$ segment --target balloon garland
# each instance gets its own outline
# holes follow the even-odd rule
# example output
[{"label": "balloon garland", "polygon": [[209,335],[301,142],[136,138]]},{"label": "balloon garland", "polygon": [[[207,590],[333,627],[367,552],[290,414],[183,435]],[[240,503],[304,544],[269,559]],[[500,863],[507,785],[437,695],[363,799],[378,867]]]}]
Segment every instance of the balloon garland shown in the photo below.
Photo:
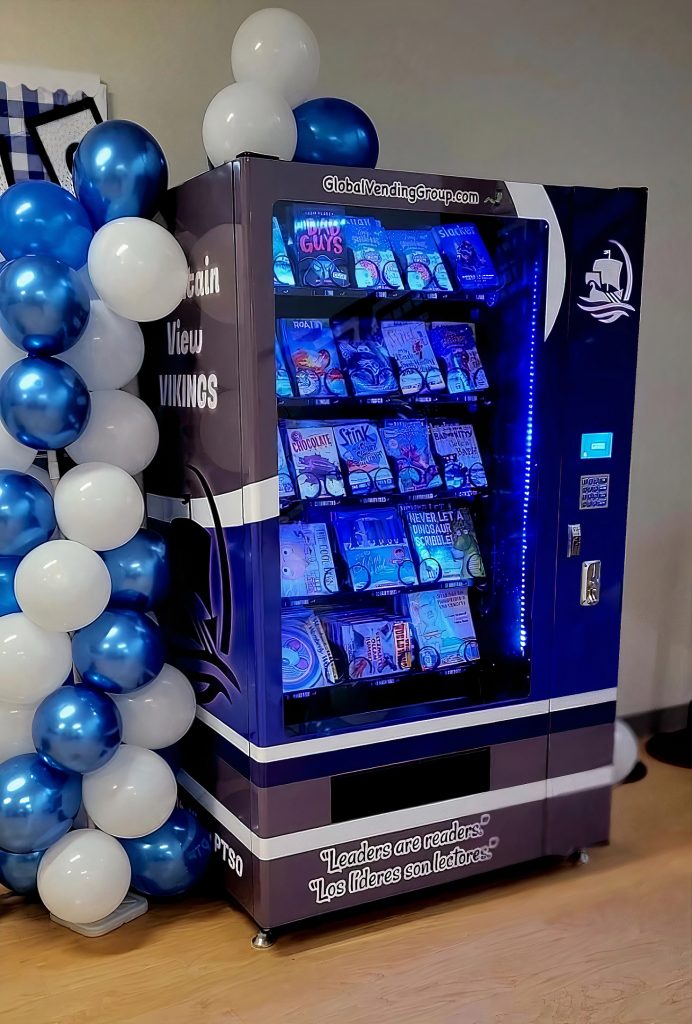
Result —
[{"label": "balloon garland", "polygon": [[[139,323],[168,315],[185,295],[188,261],[178,243],[164,228],[151,221],[167,186],[167,164],[158,143],[143,127],[123,120],[96,125],[79,144],[74,161],[75,196],[51,182],[26,180],[0,195],[0,249],[6,261],[0,271],[0,883],[21,896],[35,891],[54,916],[73,925],[93,924],[116,910],[131,886],[147,896],[180,894],[202,875],[211,851],[209,835],[189,812],[176,808],[176,780],[167,758],[156,752],[179,742],[195,715],[195,694],[185,675],[166,663],[163,635],[149,614],[165,597],[171,579],[164,540],[144,527],[144,501],[135,477],[155,456],[159,438],[155,417],[139,398],[121,390],[138,374],[145,352]],[[55,483],[33,460],[43,450],[56,467],[58,449],[65,449],[74,465]],[[74,827],[85,814],[93,828]]]}]

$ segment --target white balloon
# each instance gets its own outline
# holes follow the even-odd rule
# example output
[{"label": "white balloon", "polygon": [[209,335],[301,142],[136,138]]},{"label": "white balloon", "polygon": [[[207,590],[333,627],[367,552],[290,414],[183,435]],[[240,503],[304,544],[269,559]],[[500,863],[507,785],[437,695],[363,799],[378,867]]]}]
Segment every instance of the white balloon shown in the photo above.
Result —
[{"label": "white balloon", "polygon": [[16,362],[25,357],[25,353],[11,342],[1,329],[0,332],[0,376],[12,365]]},{"label": "white balloon", "polygon": [[195,717],[196,701],[194,690],[185,675],[167,663],[157,677],[145,686],[128,693],[110,695],[117,705],[122,719],[122,738],[124,742],[155,750],[162,749],[175,743],[187,733]]},{"label": "white balloon", "polygon": [[88,815],[101,830],[119,838],[135,838],[152,833],[165,822],[175,807],[177,791],[175,778],[171,769],[164,759],[151,750],[124,743],[104,767],[83,777],[83,802]]},{"label": "white balloon", "polygon": [[17,755],[25,753],[32,753],[36,750],[32,737],[32,723],[37,705],[16,705],[0,703],[0,764]]},{"label": "white balloon", "polygon": [[613,762],[613,783],[622,782],[631,772],[637,763],[639,756],[638,741],[636,735],[629,725],[621,719],[615,720],[614,737]]},{"label": "white balloon", "polygon": [[131,881],[131,870],[128,857],[120,843],[110,836],[96,830],[84,828],[71,831],[50,847],[40,861],[37,880],[39,896],[49,912],[64,921],[74,924],[89,924],[100,920],[116,910],[126,896]]},{"label": "white balloon", "polygon": [[0,617],[0,700],[11,704],[36,705],[65,681],[72,668],[72,656],[70,639],[67,634],[46,631],[34,623],[24,613],[11,613]]},{"label": "white balloon", "polygon": [[122,388],[137,376],[144,358],[144,340],[139,324],[116,314],[101,300],[93,300],[90,305],[90,315],[83,335],[73,347],[61,354],[61,360],[68,363],[80,374],[90,391]]},{"label": "white balloon", "polygon": [[27,447],[14,439],[0,421],[0,465],[3,469],[14,470],[21,472],[25,472],[36,456],[38,450]]},{"label": "white balloon", "polygon": [[280,8],[268,8],[254,12],[240,26],[233,41],[231,59],[234,77],[240,82],[254,82],[282,94],[292,108],[306,100],[316,86],[320,67],[320,54],[317,39],[305,21],[293,12]]},{"label": "white balloon", "polygon": [[88,423],[81,436],[66,450],[75,463],[102,461],[119,467],[131,475],[139,473],[150,463],[157,451],[159,439],[158,425],[152,412],[140,399],[129,393],[117,391],[94,391],[91,396],[91,411]]},{"label": "white balloon", "polygon": [[121,468],[101,462],[91,462],[71,468],[60,480],[54,493],[54,509],[59,528],[65,537],[98,551],[110,550],[128,542],[140,528],[144,517],[144,501],[140,490],[134,479]]},{"label": "white balloon", "polygon": [[69,632],[82,628],[96,619],[105,609],[111,595],[111,579],[105,564],[98,554],[82,544],[69,540],[57,539],[39,545],[24,556],[16,571],[14,587],[17,601],[22,611],[35,623],[48,631]]},{"label": "white balloon", "polygon": [[204,148],[211,163],[216,166],[229,162],[244,151],[289,160],[294,156],[297,139],[297,129],[294,115],[287,101],[280,95],[252,82],[236,82],[222,89],[210,102],[205,113],[202,131]]},{"label": "white balloon", "polygon": [[185,254],[176,239],[163,226],[143,218],[129,217],[112,221],[104,225],[96,232],[89,247],[88,262],[90,276],[101,298],[115,313],[130,320],[147,322],[165,317],[180,303],[186,292],[189,271]]},{"label": "white balloon", "polygon": [[87,291],[90,300],[98,300],[99,298],[98,294],[89,275],[87,263],[85,263],[80,269],[76,271],[83,285]]}]

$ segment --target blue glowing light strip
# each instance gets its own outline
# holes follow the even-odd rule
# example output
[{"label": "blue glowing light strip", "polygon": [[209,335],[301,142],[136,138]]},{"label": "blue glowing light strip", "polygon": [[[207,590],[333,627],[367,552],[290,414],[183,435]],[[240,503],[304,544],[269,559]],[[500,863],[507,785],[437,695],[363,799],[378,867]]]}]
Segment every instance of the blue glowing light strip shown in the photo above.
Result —
[{"label": "blue glowing light strip", "polygon": [[529,330],[530,337],[528,395],[525,458],[524,490],[522,516],[522,540],[520,594],[520,618],[519,641],[520,647],[523,653],[528,643],[527,613],[528,537],[528,523],[531,494],[535,378],[535,359],[538,328],[540,266],[535,262],[533,271],[531,312]]}]

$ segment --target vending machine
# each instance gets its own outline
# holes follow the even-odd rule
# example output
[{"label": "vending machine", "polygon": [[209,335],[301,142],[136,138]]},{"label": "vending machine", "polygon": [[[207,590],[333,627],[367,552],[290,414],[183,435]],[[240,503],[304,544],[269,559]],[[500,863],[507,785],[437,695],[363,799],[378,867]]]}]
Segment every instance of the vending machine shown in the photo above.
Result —
[{"label": "vending machine", "polygon": [[182,751],[181,800],[209,823],[225,886],[265,931],[288,923],[543,856],[571,856],[608,839],[612,756],[646,190],[567,187],[306,165],[245,156],[171,190],[164,215],[190,261],[187,296],[169,319],[146,326],[147,355],[140,388],[159,421],[162,444],[146,478],[149,521],[168,537],[176,583],[162,618],[177,664],[196,685],[199,712]]}]

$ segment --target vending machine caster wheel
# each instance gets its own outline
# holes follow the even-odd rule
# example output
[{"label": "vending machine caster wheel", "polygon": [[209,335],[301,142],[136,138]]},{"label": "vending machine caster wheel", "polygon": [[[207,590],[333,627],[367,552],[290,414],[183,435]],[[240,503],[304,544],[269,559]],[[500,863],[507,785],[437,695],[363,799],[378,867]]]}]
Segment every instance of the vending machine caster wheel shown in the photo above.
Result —
[{"label": "vending machine caster wheel", "polygon": [[588,851],[583,848],[574,851],[569,855],[567,859],[570,864],[574,866],[579,865],[587,865],[590,861],[590,857]]},{"label": "vending machine caster wheel", "polygon": [[260,929],[251,941],[252,947],[256,949],[267,949],[272,947],[275,943],[275,935],[269,930]]}]

